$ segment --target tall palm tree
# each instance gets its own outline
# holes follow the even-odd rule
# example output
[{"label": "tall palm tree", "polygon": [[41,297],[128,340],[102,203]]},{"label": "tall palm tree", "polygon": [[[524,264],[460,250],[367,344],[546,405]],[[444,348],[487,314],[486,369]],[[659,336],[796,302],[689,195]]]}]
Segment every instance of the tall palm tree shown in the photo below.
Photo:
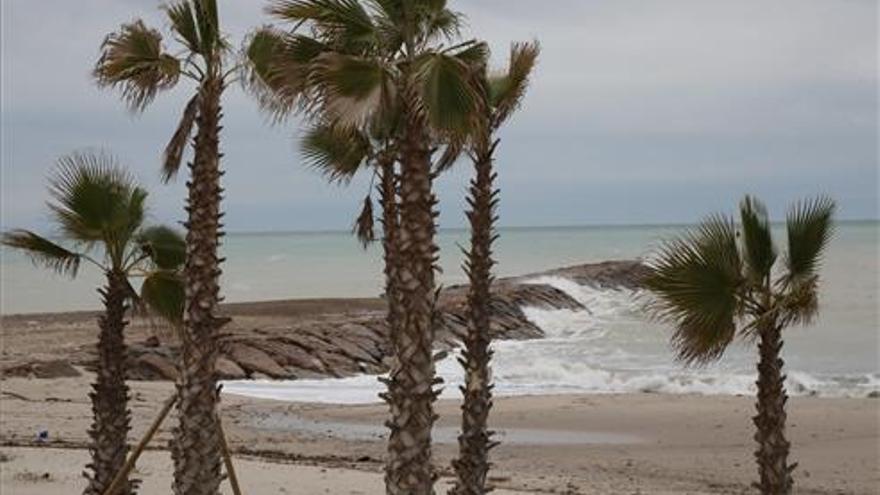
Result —
[{"label": "tall palm tree", "polygon": [[[126,438],[130,428],[129,389],[125,381],[126,349],[123,332],[128,323],[125,318],[132,304],[144,302],[162,315],[174,321],[179,320],[182,307],[182,284],[176,274],[184,255],[183,238],[167,227],[143,228],[147,192],[135,184],[130,176],[109,155],[76,153],[60,158],[58,170],[50,181],[50,212],[61,234],[73,247],[68,247],[27,230],[15,230],[4,233],[1,244],[24,251],[35,263],[75,278],[82,261],[95,265],[105,275],[105,286],[99,290],[105,308],[98,320],[99,327],[96,374],[90,397],[92,404],[93,422],[88,432],[91,439],[88,483],[84,493],[88,495],[102,495],[124,462],[128,451]],[[145,276],[141,298],[133,288],[129,279],[134,276]],[[132,494],[136,488],[136,480],[126,480],[119,494]]]},{"label": "tall palm tree", "polygon": [[216,494],[221,480],[221,445],[216,413],[219,397],[216,386],[215,364],[218,351],[216,336],[228,319],[218,316],[220,263],[218,248],[222,230],[220,204],[222,196],[219,143],[222,93],[237,73],[237,65],[227,69],[228,44],[221,32],[216,0],[178,0],[164,7],[174,39],[181,44],[181,50],[173,53],[166,51],[159,31],[149,28],[140,20],[126,24],[106,38],[93,74],[100,86],[121,88],[123,99],[136,111],[143,110],[160,91],[172,88],[183,78],[192,80],[197,89],[187,104],[177,128],[165,151],[163,173],[165,179],[170,180],[178,171],[186,147],[195,126],[194,156],[190,166],[191,177],[188,182],[185,278],[186,284],[185,336],[181,360],[178,409],[179,426],[175,429],[173,455],[175,467],[173,489],[176,494]]},{"label": "tall palm tree", "polygon": [[491,352],[490,320],[492,267],[495,263],[492,256],[492,244],[497,237],[495,225],[499,191],[495,188],[494,153],[499,142],[496,133],[521,103],[539,52],[538,43],[517,43],[511,47],[508,71],[497,75],[483,71],[479,76],[479,85],[482,89],[479,109],[483,122],[473,137],[470,146],[475,175],[470,184],[467,202],[470,208],[467,214],[471,231],[471,243],[463,266],[470,282],[467,299],[468,328],[460,361],[465,371],[465,381],[462,391],[464,398],[462,406],[462,431],[459,437],[459,457],[452,462],[458,479],[450,493],[465,495],[481,495],[491,490],[487,485],[488,451],[497,444],[491,441],[491,432],[488,428],[488,416],[492,403],[490,369]]},{"label": "tall palm tree", "polygon": [[765,206],[748,196],[741,202],[739,232],[733,219],[722,215],[710,217],[695,230],[666,244],[651,265],[644,285],[656,296],[657,314],[677,327],[671,340],[680,360],[689,363],[704,363],[720,358],[736,335],[758,342],[757,414],[752,418],[757,430],[754,438],[760,444],[755,453],[760,479],[755,485],[764,495],[789,495],[793,484],[791,473],[797,464],[788,464],[789,443],[785,435],[787,393],[784,386],[783,361],[780,356],[783,329],[790,325],[810,322],[818,312],[818,288],[821,259],[833,231],[832,218],[835,208],[834,201],[823,197],[798,203],[791,208],[787,216],[787,252],[779,263]]},{"label": "tall palm tree", "polygon": [[436,199],[433,192],[434,164],[431,156],[437,143],[450,143],[453,150],[466,140],[480,120],[474,118],[479,98],[473,79],[474,61],[484,59],[485,44],[471,42],[445,47],[439,42],[456,38],[461,17],[447,8],[445,0],[276,0],[270,4],[269,13],[295,26],[292,32],[264,29],[254,36],[248,51],[263,93],[265,106],[278,115],[298,110],[340,128],[355,128],[386,112],[400,115],[394,136],[400,165],[400,209],[399,290],[403,308],[399,331],[392,339],[397,359],[387,381],[388,391],[384,396],[391,409],[386,485],[388,494],[433,493],[434,469],[432,465],[431,432],[436,417],[432,407],[437,395],[432,347],[435,327]]}]

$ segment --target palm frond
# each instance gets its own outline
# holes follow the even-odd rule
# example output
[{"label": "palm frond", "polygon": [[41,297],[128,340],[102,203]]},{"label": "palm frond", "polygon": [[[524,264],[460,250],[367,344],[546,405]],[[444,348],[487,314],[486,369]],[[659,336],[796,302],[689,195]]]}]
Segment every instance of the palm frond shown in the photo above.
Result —
[{"label": "palm frond", "polygon": [[360,168],[366,165],[371,150],[369,140],[360,132],[351,128],[341,128],[329,125],[317,125],[308,130],[300,144],[301,152],[307,165],[319,171],[332,182],[348,182]]},{"label": "palm frond", "polygon": [[489,99],[494,110],[493,115],[493,125],[497,127],[507,120],[514,111],[520,106],[528,86],[530,78],[540,52],[540,47],[537,41],[527,43],[514,43],[511,47],[509,65],[506,73],[499,77],[489,77]]},{"label": "palm frond", "polygon": [[454,56],[440,53],[433,53],[423,58],[417,72],[419,96],[426,116],[432,127],[445,134],[462,136],[471,132],[476,125],[475,112],[479,105],[479,99],[474,83],[472,68]]},{"label": "palm frond", "polygon": [[377,113],[383,104],[383,98],[389,91],[387,87],[390,83],[390,79],[383,66],[374,59],[351,56],[339,53],[324,53],[316,63],[315,81],[319,87],[316,105],[335,125],[347,127],[363,126]]},{"label": "palm frond", "polygon": [[153,100],[157,93],[175,85],[181,72],[179,59],[166,53],[162,46],[162,38],[160,32],[149,28],[139,19],[131,23],[122,25],[119,31],[107,36],[101,46],[101,55],[92,72],[99,86],[120,88],[124,100],[134,111],[140,111]]},{"label": "palm frond", "polygon": [[247,76],[244,80],[249,91],[256,96],[262,108],[279,119],[300,108],[308,106],[308,94],[313,86],[312,76],[319,56],[330,51],[329,47],[317,39],[293,33],[285,33],[270,27],[264,27],[251,34],[246,44]]},{"label": "palm frond", "polygon": [[819,309],[818,284],[818,276],[799,279],[785,288],[774,303],[781,325],[786,326],[790,324],[808,324],[818,315]]},{"label": "palm frond", "polygon": [[453,40],[459,36],[464,23],[463,16],[459,13],[448,9],[444,7],[438,10],[434,10],[427,16],[424,28],[426,39],[444,38],[448,40]]},{"label": "palm frond", "polygon": [[468,142],[467,136],[452,136],[445,145],[442,153],[435,163],[434,168],[435,173],[442,173],[450,169],[456,162],[463,153]]},{"label": "palm frond", "polygon": [[808,279],[816,275],[820,266],[822,256],[833,234],[833,217],[836,207],[835,202],[827,197],[821,196],[816,198],[799,202],[790,209],[787,216],[788,250],[785,258],[787,270],[782,279],[783,285],[793,284],[802,279]]},{"label": "palm frond", "polygon": [[162,176],[162,180],[167,183],[176,176],[181,164],[184,151],[192,133],[198,113],[198,109],[199,95],[197,94],[190,99],[185,108],[177,128],[171,139],[165,149],[163,159]]},{"label": "palm frond", "polygon": [[353,232],[365,250],[369,245],[375,241],[374,220],[373,207],[371,195],[368,194],[364,200],[362,209],[355,221],[353,228]]},{"label": "palm frond", "polygon": [[368,10],[357,0],[276,0],[271,2],[267,10],[269,14],[281,20],[298,24],[305,22],[309,23],[322,33],[323,38],[341,50],[352,53],[360,52],[374,44],[377,34],[376,27]]},{"label": "palm frond", "polygon": [[65,235],[78,242],[91,243],[100,241],[111,244],[107,249],[122,248],[144,221],[146,191],[135,184],[130,174],[118,165],[114,157],[105,153],[74,152],[61,158],[55,173],[50,179],[49,191],[54,201],[48,204]]},{"label": "palm frond", "polygon": [[192,0],[193,8],[195,19],[199,29],[200,46],[201,48],[200,52],[206,59],[210,59],[220,51],[227,48],[227,44],[220,30],[219,18],[219,14],[216,0]]},{"label": "palm frond", "polygon": [[178,271],[168,270],[158,270],[147,275],[144,280],[141,289],[141,300],[154,312],[163,318],[175,324],[179,324],[183,321],[185,305],[185,290],[182,277]]},{"label": "palm frond", "polygon": [[488,44],[485,42],[472,40],[461,49],[454,52],[454,56],[466,64],[479,70],[487,65],[490,55],[490,50]]},{"label": "palm frond", "polygon": [[27,230],[18,229],[3,234],[0,244],[22,251],[29,256],[34,263],[51,269],[58,273],[72,277],[76,276],[81,261],[82,255],[67,249],[39,235]]},{"label": "palm frond", "polygon": [[736,229],[732,220],[722,216],[713,216],[704,221],[697,229],[679,238],[667,242],[661,249],[656,259],[649,261],[649,273],[644,280],[645,286],[656,298],[651,307],[655,317],[673,324],[677,328],[671,340],[679,360],[689,363],[704,363],[719,358],[735,335],[737,319],[741,313],[741,302],[739,296],[741,285],[741,263],[736,240]]},{"label": "palm frond", "polygon": [[192,53],[200,53],[202,48],[199,28],[193,6],[192,2],[188,0],[182,0],[167,4],[163,7],[170,22],[172,29],[180,39],[179,41],[187,47]]},{"label": "palm frond", "polygon": [[777,252],[773,244],[768,216],[766,208],[761,202],[750,196],[746,196],[740,204],[740,215],[743,234],[743,241],[745,264],[750,278],[754,283],[761,284],[769,278],[773,266],[777,258]]},{"label": "palm frond", "polygon": [[401,21],[405,23],[410,23],[416,27],[416,37],[418,42],[428,42],[442,38],[453,40],[458,37],[464,22],[462,14],[449,9],[445,0],[414,0],[403,3],[404,15]]},{"label": "palm frond", "polygon": [[137,239],[140,249],[158,269],[171,270],[181,269],[185,261],[186,249],[185,239],[178,231],[166,226],[152,226],[139,232]]}]

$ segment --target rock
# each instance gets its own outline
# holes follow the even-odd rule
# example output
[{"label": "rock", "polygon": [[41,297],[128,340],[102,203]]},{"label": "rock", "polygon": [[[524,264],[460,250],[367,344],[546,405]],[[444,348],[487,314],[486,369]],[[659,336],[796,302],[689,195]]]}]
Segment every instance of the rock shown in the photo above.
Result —
[{"label": "rock", "polygon": [[33,374],[32,366],[31,363],[25,363],[4,368],[2,373],[4,377],[17,377],[24,378],[31,377]]},{"label": "rock", "polygon": [[31,366],[33,374],[36,378],[47,378],[76,377],[82,374],[66,360],[52,360],[50,361],[45,361],[32,363]]},{"label": "rock", "polygon": [[250,373],[261,373],[274,378],[282,378],[286,376],[284,369],[265,352],[256,348],[240,343],[233,343],[228,346],[225,353],[227,357],[238,364],[241,368]]},{"label": "rock", "polygon": [[875,390],[870,392],[869,392],[866,397],[869,398],[875,399],[880,398],[880,390]]},{"label": "rock", "polygon": [[277,338],[272,339],[256,339],[249,343],[250,345],[258,348],[269,354],[283,367],[292,366],[312,371],[326,376],[327,372],[321,360],[312,355],[303,348],[285,339]]},{"label": "rock", "polygon": [[216,360],[215,368],[218,378],[225,380],[234,380],[247,378],[247,373],[235,362],[225,357],[221,356]]},{"label": "rock", "polygon": [[130,379],[153,380],[175,380],[177,377],[177,371],[176,367],[172,361],[165,357],[157,354],[148,353],[140,356],[131,363],[127,374]]}]

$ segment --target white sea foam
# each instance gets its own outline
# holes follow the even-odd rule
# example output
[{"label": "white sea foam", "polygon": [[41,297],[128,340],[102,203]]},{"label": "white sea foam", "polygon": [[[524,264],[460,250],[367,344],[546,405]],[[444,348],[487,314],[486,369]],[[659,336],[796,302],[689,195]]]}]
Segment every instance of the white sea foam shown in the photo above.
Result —
[{"label": "white sea foam", "polygon": [[[545,332],[546,338],[526,341],[499,341],[494,344],[493,376],[497,396],[587,393],[652,393],[724,395],[752,395],[755,391],[754,353],[751,348],[733,347],[721,362],[706,367],[690,368],[675,363],[667,344],[668,330],[650,323],[641,315],[638,295],[630,291],[609,290],[583,286],[562,277],[540,277],[529,282],[548,284],[565,292],[584,306],[584,310],[557,310],[529,307],[523,308],[526,317]],[[245,381],[225,382],[226,393],[293,401],[350,404],[379,402],[378,394],[385,389],[375,376],[358,376],[340,379],[282,381]],[[793,369],[788,371],[787,387],[792,395],[846,396],[863,397],[880,388],[879,373],[857,374],[811,373]],[[460,397],[461,370],[454,354],[437,363],[437,374],[444,379],[443,399]]]}]

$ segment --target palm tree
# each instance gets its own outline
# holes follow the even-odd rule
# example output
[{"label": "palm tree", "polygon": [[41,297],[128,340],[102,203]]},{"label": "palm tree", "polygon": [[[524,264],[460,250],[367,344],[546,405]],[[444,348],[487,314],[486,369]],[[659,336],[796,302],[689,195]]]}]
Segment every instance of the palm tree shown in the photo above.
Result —
[{"label": "palm tree", "polygon": [[123,98],[134,111],[143,110],[159,92],[176,86],[181,78],[192,80],[198,88],[187,104],[177,128],[164,153],[163,176],[169,181],[179,169],[186,145],[195,127],[194,156],[190,166],[191,177],[188,182],[186,252],[184,275],[186,283],[186,304],[178,408],[179,425],[174,432],[174,494],[216,494],[221,480],[221,454],[216,415],[219,398],[216,386],[215,364],[218,351],[216,339],[219,329],[229,320],[218,316],[220,263],[218,248],[222,230],[220,204],[222,196],[219,143],[222,93],[237,71],[237,66],[226,69],[229,45],[221,33],[216,0],[179,0],[164,6],[174,38],[182,45],[176,54],[165,51],[159,31],[149,28],[140,20],[122,25],[119,31],[108,35],[102,45],[102,52],[94,70],[94,76],[100,86],[120,88]]},{"label": "palm tree", "polygon": [[[129,389],[125,381],[126,353],[123,331],[128,323],[125,318],[132,304],[144,302],[172,322],[180,319],[182,305],[182,284],[176,274],[184,255],[183,238],[167,227],[143,228],[146,192],[135,184],[130,176],[109,155],[77,153],[60,158],[58,170],[49,183],[53,201],[48,206],[62,236],[74,246],[68,247],[27,230],[14,230],[3,234],[2,244],[26,252],[35,263],[74,278],[84,260],[102,271],[107,280],[100,292],[105,309],[98,319],[100,331],[98,336],[96,377],[90,397],[92,404],[93,422],[89,430],[91,459],[86,475],[88,482],[84,494],[102,495],[114,476],[124,463],[128,450],[126,438],[130,428]],[[133,288],[129,279],[134,276],[145,276],[141,298]],[[136,480],[126,480],[120,493],[126,495],[135,492]],[[101,256],[93,257],[95,250],[100,250]]]},{"label": "palm tree", "polygon": [[489,466],[488,451],[498,443],[490,441],[492,432],[488,430],[488,415],[492,405],[490,375],[490,319],[492,272],[492,244],[497,237],[495,226],[498,191],[495,187],[494,154],[499,141],[496,136],[497,131],[521,103],[539,52],[538,43],[518,43],[511,47],[508,71],[497,76],[484,71],[479,75],[482,101],[479,108],[483,121],[469,146],[476,176],[471,180],[467,202],[471,209],[467,213],[471,231],[471,245],[466,254],[464,269],[469,278],[468,305],[468,328],[460,361],[465,370],[464,399],[462,406],[462,431],[459,437],[459,457],[452,462],[458,479],[450,493],[481,495],[491,490],[486,484]]},{"label": "palm tree", "polygon": [[764,495],[789,495],[793,484],[791,473],[797,464],[788,464],[789,443],[785,435],[787,393],[784,386],[783,361],[780,356],[783,329],[790,325],[810,322],[818,313],[818,288],[821,259],[833,231],[832,218],[835,208],[833,200],[822,197],[793,205],[787,216],[787,252],[779,264],[765,207],[759,201],[747,196],[740,205],[740,231],[731,218],[721,215],[710,217],[695,230],[666,244],[652,263],[644,285],[656,296],[655,308],[659,316],[675,325],[672,343],[680,360],[689,363],[704,363],[720,358],[736,335],[758,341],[757,413],[753,419],[757,430],[754,438],[760,446],[755,452],[760,481],[754,484]]},{"label": "palm tree", "polygon": [[[361,169],[373,170],[374,177],[379,176],[379,183],[376,187],[379,197],[383,235],[382,240],[386,299],[388,306],[386,320],[392,341],[399,332],[399,324],[402,311],[402,301],[398,290],[399,240],[400,219],[399,215],[398,174],[395,168],[397,153],[390,134],[382,126],[370,125],[362,130],[336,127],[324,124],[312,126],[301,141],[301,149],[307,164],[323,173],[331,182],[346,183]],[[365,249],[375,238],[371,190],[365,197],[361,211],[354,223],[354,232]]]},{"label": "palm tree", "polygon": [[434,469],[432,465],[431,432],[436,417],[432,407],[438,393],[432,349],[435,322],[436,204],[432,183],[436,171],[432,156],[437,143],[448,143],[451,150],[459,149],[479,122],[474,116],[480,99],[473,81],[476,61],[485,59],[486,45],[472,41],[445,47],[439,41],[456,38],[461,17],[447,8],[445,0],[370,0],[276,0],[270,4],[269,13],[296,26],[290,33],[267,27],[253,36],[248,51],[265,107],[279,116],[296,110],[340,128],[357,128],[371,121],[387,121],[376,115],[399,115],[394,135],[400,166],[400,207],[399,290],[403,309],[398,333],[391,338],[397,360],[387,379],[388,391],[384,396],[391,409],[386,485],[387,494],[433,493]]}]

